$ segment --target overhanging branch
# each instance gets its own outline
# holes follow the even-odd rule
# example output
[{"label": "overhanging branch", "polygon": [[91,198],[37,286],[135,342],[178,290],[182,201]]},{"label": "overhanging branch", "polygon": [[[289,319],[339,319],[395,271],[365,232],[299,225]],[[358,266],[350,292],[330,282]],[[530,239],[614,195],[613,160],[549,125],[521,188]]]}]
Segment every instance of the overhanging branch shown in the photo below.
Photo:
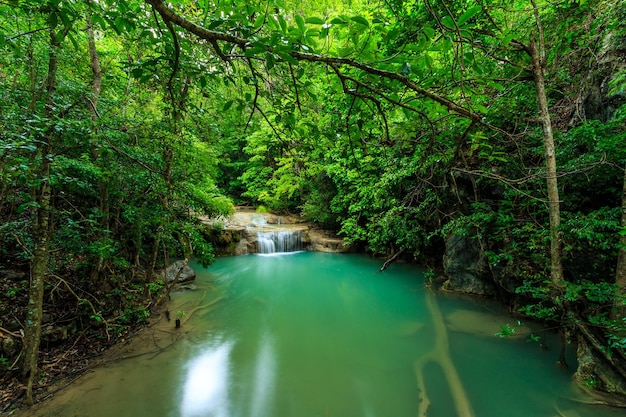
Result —
[{"label": "overhanging branch", "polygon": [[[405,87],[422,96],[428,98],[454,112],[471,120],[481,122],[483,116],[464,107],[445,97],[441,96],[421,87],[407,76],[390,71],[377,68],[349,58],[342,58],[298,51],[290,51],[289,55],[293,58],[300,61],[340,66],[345,66],[360,70],[367,74],[373,75],[398,82]],[[210,30],[196,24],[178,14],[167,6],[163,0],[144,0],[149,4],[165,19],[214,45],[219,41],[226,42],[243,49],[250,44],[250,40],[226,33]],[[267,53],[275,50],[270,46],[266,46]]]}]

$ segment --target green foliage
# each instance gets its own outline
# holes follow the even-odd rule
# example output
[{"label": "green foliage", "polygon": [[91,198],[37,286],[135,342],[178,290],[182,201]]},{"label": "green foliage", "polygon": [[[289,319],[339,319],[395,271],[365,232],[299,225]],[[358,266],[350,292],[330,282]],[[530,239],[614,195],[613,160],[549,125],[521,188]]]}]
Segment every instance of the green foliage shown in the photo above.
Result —
[{"label": "green foliage", "polygon": [[[420,261],[439,263],[450,234],[476,238],[495,284],[524,303],[524,314],[561,322],[563,303],[569,303],[604,329],[608,346],[624,348],[623,323],[610,321],[609,310],[616,297],[612,283],[621,232],[620,211],[626,151],[625,72],[619,71],[608,79],[609,101],[617,107],[596,121],[584,114],[591,81],[604,76],[595,72],[604,46],[621,44],[625,35],[623,9],[618,2],[540,2],[538,10],[547,41],[546,81],[556,139],[561,197],[561,237],[567,283],[563,289],[550,286],[549,217],[546,209],[544,156],[528,54],[524,47],[537,33],[532,10],[521,3],[469,2],[268,2],[170,2],[167,6],[192,22],[223,35],[215,49],[177,27],[178,47],[146,1],[114,2],[3,2],[0,10],[0,263],[27,267],[36,244],[33,238],[42,184],[51,184],[52,206],[50,273],[65,276],[74,288],[107,301],[94,319],[107,320],[121,311],[120,325],[145,321],[143,291],[159,292],[162,284],[146,280],[153,269],[163,268],[167,257],[192,255],[205,267],[213,261],[213,249],[203,236],[199,216],[218,217],[233,212],[233,202],[257,206],[259,211],[300,212],[310,220],[335,229],[349,241],[380,255],[402,251]],[[88,16],[96,29],[96,43],[104,76],[100,93],[96,93],[85,28]],[[58,57],[54,89],[47,90],[49,57]],[[516,328],[505,325],[498,334],[510,336]],[[59,44],[51,55],[50,28]],[[245,48],[224,39],[245,39]],[[94,315],[88,306],[80,305],[81,314]],[[606,29],[613,35],[600,39]]]},{"label": "green foliage", "polygon": [[515,328],[511,326],[511,325],[507,323],[508,324],[502,325],[500,327],[500,331],[495,334],[497,336],[501,338],[507,338],[512,336],[515,335]]},{"label": "green foliage", "polygon": [[149,318],[150,314],[145,308],[140,306],[135,308],[128,307],[124,309],[118,321],[122,324],[137,324],[145,322]]}]

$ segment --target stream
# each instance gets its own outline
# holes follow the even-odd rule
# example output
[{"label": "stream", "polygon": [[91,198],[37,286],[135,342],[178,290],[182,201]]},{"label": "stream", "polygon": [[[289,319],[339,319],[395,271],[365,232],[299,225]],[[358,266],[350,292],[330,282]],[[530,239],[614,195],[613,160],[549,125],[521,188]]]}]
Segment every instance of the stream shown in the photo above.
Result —
[{"label": "stream", "polygon": [[[583,404],[589,400],[570,382],[575,363],[575,346],[568,347],[569,371],[556,368],[559,351],[559,338],[530,323],[522,323],[503,313],[497,304],[453,295],[436,295],[424,285],[422,271],[414,266],[396,263],[379,273],[380,261],[364,255],[297,252],[220,258],[206,270],[195,264],[197,290],[174,293],[169,307],[173,317],[181,316],[183,323],[180,329],[164,319],[149,329],[140,341],[132,341],[119,357],[130,357],[96,369],[23,415],[38,417],[336,417],[525,417],[532,416],[605,417],[622,415],[623,410]],[[515,335],[506,339],[495,336],[506,323],[515,329]],[[548,349],[527,341],[530,334],[541,336]]]}]

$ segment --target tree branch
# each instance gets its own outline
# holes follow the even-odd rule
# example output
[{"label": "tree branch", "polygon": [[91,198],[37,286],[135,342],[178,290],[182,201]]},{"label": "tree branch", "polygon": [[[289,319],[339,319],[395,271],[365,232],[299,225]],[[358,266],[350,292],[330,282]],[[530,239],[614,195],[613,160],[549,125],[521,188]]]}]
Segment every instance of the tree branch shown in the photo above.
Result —
[{"label": "tree branch", "polygon": [[[318,63],[333,64],[339,66],[346,66],[360,70],[367,74],[373,75],[397,82],[420,95],[435,101],[448,109],[472,120],[481,121],[482,115],[474,112],[446,98],[421,87],[405,75],[373,67],[350,58],[340,58],[293,50],[288,52],[291,57],[299,61]],[[250,40],[221,32],[206,29],[182,17],[167,6],[163,0],[144,0],[162,15],[163,20],[168,20],[202,39],[212,42],[217,41],[224,41],[243,49],[250,44]],[[272,52],[275,50],[270,46],[266,46],[266,52]]]}]

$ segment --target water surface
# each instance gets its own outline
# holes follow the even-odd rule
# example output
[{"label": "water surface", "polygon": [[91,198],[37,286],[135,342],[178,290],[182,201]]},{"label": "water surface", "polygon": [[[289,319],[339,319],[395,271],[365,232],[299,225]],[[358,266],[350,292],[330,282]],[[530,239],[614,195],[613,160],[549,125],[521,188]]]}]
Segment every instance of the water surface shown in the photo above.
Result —
[{"label": "water surface", "polygon": [[[380,273],[380,261],[365,256],[301,252],[281,255],[257,255],[223,258],[204,271],[196,264],[198,291],[174,294],[171,309],[174,317],[178,311],[188,314],[181,330],[173,330],[173,324],[163,322],[146,354],[100,368],[37,409],[32,415],[48,416],[219,417],[414,417],[420,415],[443,417],[459,415],[465,417],[590,416],[599,417],[620,415],[616,410],[577,403],[584,398],[571,383],[571,372],[555,368],[559,345],[556,338],[541,332],[550,348],[543,350],[535,343],[526,343],[524,334],[538,331],[529,324],[517,325],[516,320],[500,313],[495,305],[455,296],[435,296],[425,286],[419,268],[395,263]],[[515,327],[520,336],[504,339],[494,336],[501,325],[508,323]]]}]

